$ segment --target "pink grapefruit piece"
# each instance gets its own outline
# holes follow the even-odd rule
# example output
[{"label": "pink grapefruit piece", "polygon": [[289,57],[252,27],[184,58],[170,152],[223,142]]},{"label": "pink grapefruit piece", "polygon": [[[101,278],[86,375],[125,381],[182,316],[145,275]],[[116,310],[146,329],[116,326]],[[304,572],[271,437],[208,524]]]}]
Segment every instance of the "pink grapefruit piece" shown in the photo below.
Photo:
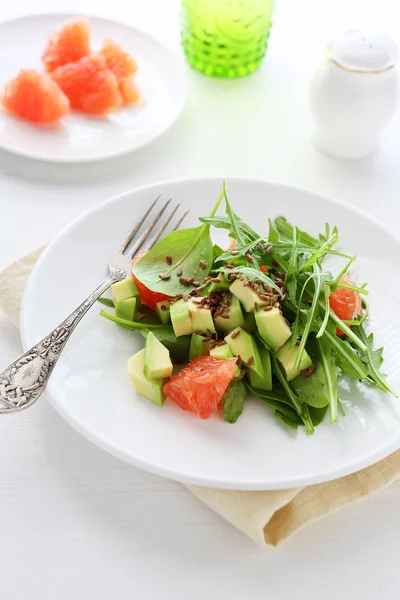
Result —
[{"label": "pink grapefruit piece", "polygon": [[6,84],[3,93],[1,100],[4,108],[13,115],[30,122],[38,124],[48,124],[55,123],[70,112],[69,100],[59,87],[48,75],[39,73],[33,70],[21,70],[17,76]]},{"label": "pink grapefruit piece", "polygon": [[86,56],[91,55],[90,44],[90,31],[91,27],[88,19],[84,17],[70,19],[65,21],[61,28],[53,33],[50,37],[46,48],[42,56],[42,60],[46,71],[51,72],[57,68],[71,62],[75,62]]}]

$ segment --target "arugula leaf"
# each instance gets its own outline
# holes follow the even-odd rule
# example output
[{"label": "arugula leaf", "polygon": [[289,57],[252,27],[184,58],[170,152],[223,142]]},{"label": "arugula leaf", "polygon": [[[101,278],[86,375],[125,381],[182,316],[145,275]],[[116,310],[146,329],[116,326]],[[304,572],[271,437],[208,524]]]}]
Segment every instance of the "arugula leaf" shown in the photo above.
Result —
[{"label": "arugula leaf", "polygon": [[297,230],[294,226],[293,231],[292,248],[290,256],[289,261],[285,282],[286,289],[291,300],[295,301],[296,297],[298,278],[298,259],[297,252],[298,248],[297,235]]},{"label": "arugula leaf", "polygon": [[[278,229],[273,221],[269,218],[268,221],[269,224],[268,241],[272,244],[279,242],[279,233]],[[292,236],[290,236],[291,240]]]},{"label": "arugula leaf", "polygon": [[375,349],[373,347],[373,334],[371,333],[367,336],[363,326],[361,325],[355,328],[355,332],[365,344],[366,348],[366,352],[358,352],[359,356],[367,371],[370,378],[374,381],[378,388],[385,392],[389,392],[396,397],[398,397],[397,393],[390,388],[386,381],[386,376],[381,374],[380,369],[383,363],[383,348]]},{"label": "arugula leaf", "polygon": [[[134,265],[133,272],[139,281],[152,291],[162,293],[173,297],[188,291],[188,287],[179,282],[180,277],[176,273],[178,268],[182,269],[184,278],[193,277],[201,282],[209,273],[213,260],[213,245],[210,235],[210,224],[204,224],[198,227],[173,231],[164,237]],[[224,189],[218,198],[210,216],[214,216],[224,196]],[[173,259],[170,266],[166,261],[167,255]],[[169,276],[168,280],[160,278],[160,274]],[[203,261],[207,265],[204,270],[200,265]]]},{"label": "arugula leaf", "polygon": [[224,421],[231,423],[235,423],[243,410],[244,402],[247,396],[247,388],[243,380],[237,380],[231,382],[224,396],[221,401],[224,407]]},{"label": "arugula leaf", "polygon": [[334,233],[331,237],[314,252],[302,266],[301,270],[306,271],[321,259],[322,259],[327,252],[332,246],[338,242],[338,234]]},{"label": "arugula leaf", "polygon": [[331,348],[327,343],[325,339],[317,339],[316,341],[320,362],[323,369],[330,408],[330,419],[331,423],[337,422],[338,418],[338,400],[339,402],[338,393],[337,368],[333,361],[332,352]]},{"label": "arugula leaf", "polygon": [[286,380],[285,376],[284,376],[275,354],[273,353],[271,356],[272,367],[273,371],[277,377],[296,412],[302,420],[305,426],[307,435],[310,435],[314,432],[314,428],[311,419],[307,410],[305,410],[307,406],[300,403],[299,399]]},{"label": "arugula leaf", "polygon": [[[276,228],[281,236],[287,239],[292,240],[293,234],[293,226],[284,216],[280,216],[275,219],[275,224]],[[299,241],[305,244],[313,247],[317,247],[320,245],[317,239],[311,236],[306,232],[302,231],[297,228]]]},{"label": "arugula leaf", "polygon": [[114,322],[129,330],[137,331],[146,338],[150,330],[158,338],[160,342],[164,344],[170,352],[172,357],[181,360],[188,360],[191,336],[184,336],[176,337],[172,327],[163,325],[134,322],[119,318],[103,310],[100,313],[101,316]]},{"label": "arugula leaf", "polygon": [[342,370],[342,372],[356,378],[356,379],[363,380],[367,378],[368,373],[359,357],[349,344],[338,337],[335,333],[331,333],[327,328],[321,340],[325,338],[327,342],[334,351],[337,366]]}]

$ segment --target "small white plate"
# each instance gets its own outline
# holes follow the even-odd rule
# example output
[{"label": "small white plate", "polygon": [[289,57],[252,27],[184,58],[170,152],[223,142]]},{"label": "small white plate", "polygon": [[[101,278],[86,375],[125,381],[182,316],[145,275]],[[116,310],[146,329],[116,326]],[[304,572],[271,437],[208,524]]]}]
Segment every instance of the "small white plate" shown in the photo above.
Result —
[{"label": "small white plate", "polygon": [[[118,327],[113,323],[100,317],[97,304],[83,320],[67,345],[49,382],[48,391],[53,405],[70,424],[92,441],[111,453],[146,470],[178,480],[223,488],[260,490],[302,486],[332,479],[356,471],[377,461],[400,447],[400,400],[353,382],[350,388],[345,381],[341,387],[341,397],[348,415],[333,426],[328,419],[309,438],[302,427],[296,431],[288,430],[274,417],[272,409],[255,398],[249,398],[242,415],[235,425],[226,424],[218,413],[204,422],[167,401],[161,409],[136,394],[128,378],[126,364],[128,357],[144,346],[142,337]],[[72,311],[104,277],[108,258],[147,206],[160,192],[191,209],[186,226],[195,225],[197,217],[208,213],[221,189],[221,180],[206,179],[164,182],[130,191],[99,206],[70,225],[45,251],[30,277],[23,300],[21,327],[24,350],[33,345]],[[324,230],[325,221],[338,226],[342,248],[358,254],[357,281],[369,281],[371,311],[370,328],[374,331],[376,346],[385,345],[384,371],[389,374],[389,384],[400,391],[398,296],[400,292],[400,244],[377,222],[347,205],[288,186],[253,180],[229,180],[227,184],[229,197],[235,210],[259,232],[267,233],[267,218],[282,214],[313,235]]]},{"label": "small white plate", "polygon": [[[38,127],[12,117],[0,108],[0,148],[28,158],[54,162],[73,163],[99,160],[114,157],[139,148],[155,139],[171,126],[183,110],[186,97],[186,82],[183,67],[179,60],[153,38],[129,26],[106,19],[95,17],[89,17],[92,24],[92,49],[98,49],[103,38],[107,36],[112,38],[134,57],[139,67],[135,79],[144,100],[142,107],[135,106],[122,108],[103,118],[95,118],[74,112],[64,118],[58,126],[51,128]],[[64,14],[48,14],[20,18],[0,24],[0,88],[10,79],[17,75],[21,68],[43,69],[40,58],[50,34],[72,15]]]}]

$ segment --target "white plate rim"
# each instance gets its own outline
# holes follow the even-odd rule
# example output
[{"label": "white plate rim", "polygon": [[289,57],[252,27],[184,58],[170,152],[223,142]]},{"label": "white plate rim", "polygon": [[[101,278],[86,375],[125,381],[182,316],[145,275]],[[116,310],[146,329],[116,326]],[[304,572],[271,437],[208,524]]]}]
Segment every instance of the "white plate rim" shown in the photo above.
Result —
[{"label": "white plate rim", "polygon": [[[12,155],[28,159],[46,163],[73,165],[89,163],[95,163],[120,157],[137,151],[147,146],[167,132],[176,122],[182,113],[186,105],[187,99],[187,78],[183,59],[145,30],[138,29],[130,24],[98,14],[90,13],[84,11],[78,14],[80,16],[108,22],[116,26],[120,26],[128,28],[160,47],[168,56],[176,71],[180,76],[183,94],[181,104],[176,106],[178,107],[170,120],[165,122],[164,126],[146,140],[138,145],[123,149],[119,151],[105,152],[103,154],[91,157],[87,156],[78,159],[66,157],[37,156],[35,153],[23,150],[16,150],[2,143],[0,136],[0,150],[4,151]],[[9,19],[0,19],[0,28],[4,25],[12,24],[32,18],[51,18],[68,19],[77,16],[76,13],[56,12],[40,12],[38,13],[29,13]]]},{"label": "white plate rim", "polygon": [[[249,491],[260,491],[299,488],[335,480],[345,476],[350,475],[375,464],[387,457],[400,448],[400,436],[388,445],[362,459],[356,459],[337,469],[328,474],[309,474],[296,479],[272,481],[267,484],[263,482],[249,485],[244,482],[239,483],[232,480],[221,482],[215,479],[182,474],[172,468],[157,466],[150,462],[133,456],[104,437],[93,433],[84,422],[71,416],[65,406],[61,403],[47,390],[46,394],[50,399],[50,403],[63,418],[68,423],[85,438],[110,454],[145,471],[170,479],[184,483],[213,488]],[[204,180],[217,182],[221,182],[223,178],[215,177],[185,177],[166,179],[127,190],[104,201],[80,215],[64,228],[45,249],[34,266],[28,279],[21,302],[20,323],[21,340],[24,351],[28,350],[25,309],[36,272],[56,244],[62,243],[63,240],[75,226],[106,205],[117,201],[132,194],[151,189],[157,189],[169,183],[191,182],[195,184]],[[304,187],[291,184],[287,184],[282,181],[258,178],[240,177],[228,177],[228,181],[267,183],[275,186],[302,192],[310,195],[317,199],[335,204],[346,210],[366,219],[372,223],[398,244],[400,244],[400,239],[374,216],[359,208],[339,199],[310,190]]]}]

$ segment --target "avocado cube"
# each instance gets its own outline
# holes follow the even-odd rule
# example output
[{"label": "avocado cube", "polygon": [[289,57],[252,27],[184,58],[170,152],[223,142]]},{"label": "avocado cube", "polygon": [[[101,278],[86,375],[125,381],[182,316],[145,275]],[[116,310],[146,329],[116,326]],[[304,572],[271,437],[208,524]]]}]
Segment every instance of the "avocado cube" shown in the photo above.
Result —
[{"label": "avocado cube", "polygon": [[264,377],[264,369],[261,360],[259,351],[255,340],[253,336],[239,327],[229,334],[225,339],[229,346],[234,356],[240,356],[244,363],[248,364],[250,370],[253,371],[261,377]]},{"label": "avocado cube", "polygon": [[224,360],[225,359],[233,358],[234,356],[228,344],[226,343],[223,345],[217,346],[211,350],[210,351],[210,356],[216,358]]},{"label": "avocado cube", "polygon": [[156,308],[155,310],[158,317],[162,324],[167,325],[171,322],[170,302],[167,300],[163,300],[165,301],[161,301],[156,304]]},{"label": "avocado cube", "polygon": [[277,351],[277,358],[281,364],[284,369],[287,382],[292,380],[299,375],[301,371],[309,368],[312,364],[312,360],[306,351],[306,350],[303,351],[299,367],[298,369],[294,369],[294,365],[297,358],[298,352],[299,349],[297,345],[290,347],[290,339]]},{"label": "avocado cube", "polygon": [[282,316],[278,307],[273,307],[270,311],[261,310],[255,313],[255,319],[258,330],[261,337],[275,353],[291,336],[291,330]]},{"label": "avocado cube", "polygon": [[135,297],[131,297],[124,300],[117,301],[115,308],[115,315],[120,318],[131,321],[135,321],[136,305],[137,301]]},{"label": "avocado cube", "polygon": [[210,309],[202,306],[199,302],[196,302],[196,298],[191,298],[187,301],[189,313],[191,318],[193,331],[201,331],[202,333],[206,333],[208,329],[211,333],[215,333],[215,327],[212,315]]},{"label": "avocado cube", "polygon": [[249,380],[252,387],[261,390],[272,391],[272,374],[270,353],[268,349],[260,345],[259,349],[261,361],[264,369],[264,374],[262,378],[258,374],[251,370],[249,370],[248,375]]},{"label": "avocado cube", "polygon": [[191,337],[190,347],[189,354],[189,361],[198,356],[209,355],[209,347],[211,340],[206,341],[207,338],[201,335],[193,333]]},{"label": "avocado cube", "polygon": [[158,406],[160,406],[164,403],[165,396],[163,392],[163,379],[148,380],[144,375],[145,353],[145,348],[131,357],[128,361],[128,373],[137,393],[146,398]]},{"label": "avocado cube", "polygon": [[152,332],[149,332],[146,337],[145,350],[144,375],[148,379],[158,379],[170,377],[172,373],[173,367],[168,349],[162,344]]},{"label": "avocado cube", "polygon": [[226,277],[223,273],[219,273],[217,277],[218,280],[219,278],[219,282],[213,282],[209,288],[209,292],[213,292],[221,290],[226,291],[230,290],[229,289],[230,285]]},{"label": "avocado cube", "polygon": [[131,297],[140,298],[139,292],[131,277],[127,277],[127,278],[121,281],[115,283],[111,285],[112,296],[112,300],[115,307],[118,301],[122,301]]},{"label": "avocado cube", "polygon": [[259,296],[249,285],[244,285],[248,283],[248,280],[245,278],[244,280],[238,279],[230,286],[230,292],[237,297],[242,304],[247,313],[254,312],[256,303],[259,307],[263,306],[267,303],[261,300]]},{"label": "avocado cube", "polygon": [[170,304],[170,311],[172,324],[176,337],[193,334],[192,320],[189,311],[188,304],[184,299],[180,299]]},{"label": "avocado cube", "polygon": [[218,330],[222,332],[227,332],[231,331],[237,327],[244,325],[244,319],[240,303],[237,297],[230,294],[231,302],[228,313],[224,313],[224,316],[220,316],[215,318],[215,325]]}]

